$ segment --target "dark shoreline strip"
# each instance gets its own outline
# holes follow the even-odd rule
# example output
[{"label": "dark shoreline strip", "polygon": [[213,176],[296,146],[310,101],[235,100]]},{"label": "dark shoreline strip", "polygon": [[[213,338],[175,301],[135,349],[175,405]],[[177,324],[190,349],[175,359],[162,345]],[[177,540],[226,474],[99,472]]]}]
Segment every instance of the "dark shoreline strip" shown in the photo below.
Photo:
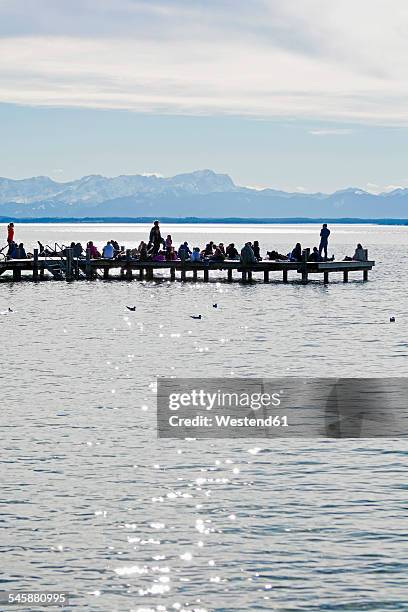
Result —
[{"label": "dark shoreline strip", "polygon": [[[245,218],[237,217],[215,218],[207,218],[187,217],[181,218],[160,216],[161,223],[182,224],[234,224],[238,225],[247,224],[263,224],[267,225],[284,224],[320,224],[323,222],[333,224],[351,224],[397,225],[408,226],[408,218],[404,219],[400,219],[380,218],[376,219],[350,218],[309,218],[305,217],[281,218]],[[0,216],[0,223],[8,223],[13,221],[18,223],[25,224],[36,223],[40,224],[55,223],[66,223],[79,224],[83,223],[108,224],[117,223],[140,224],[150,223],[156,219],[156,216],[146,217],[83,217],[85,218],[69,217],[41,217],[25,218]]]}]

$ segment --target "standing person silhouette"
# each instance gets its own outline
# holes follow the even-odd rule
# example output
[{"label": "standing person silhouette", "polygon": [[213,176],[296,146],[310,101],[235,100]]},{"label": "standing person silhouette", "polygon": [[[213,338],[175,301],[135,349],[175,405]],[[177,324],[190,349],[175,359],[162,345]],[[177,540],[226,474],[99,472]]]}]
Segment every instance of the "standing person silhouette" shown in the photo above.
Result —
[{"label": "standing person silhouette", "polygon": [[319,248],[319,255],[321,256],[322,251],[324,251],[324,256],[325,262],[328,258],[328,239],[331,233],[327,226],[327,224],[323,224],[320,234],[320,239],[321,237]]},{"label": "standing person silhouette", "polygon": [[9,245],[14,241],[14,223],[9,223],[7,227],[7,241]]},{"label": "standing person silhouette", "polygon": [[155,255],[157,254],[161,246],[165,247],[166,243],[162,237],[158,220],[155,220],[153,226],[150,231],[149,240],[149,244],[152,248],[152,254]]}]

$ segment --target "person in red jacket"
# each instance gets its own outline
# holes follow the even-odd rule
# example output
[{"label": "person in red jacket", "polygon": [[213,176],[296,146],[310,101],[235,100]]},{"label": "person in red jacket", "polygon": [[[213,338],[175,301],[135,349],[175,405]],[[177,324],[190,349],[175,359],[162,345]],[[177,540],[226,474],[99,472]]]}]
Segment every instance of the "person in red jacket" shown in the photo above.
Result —
[{"label": "person in red jacket", "polygon": [[14,223],[9,223],[7,227],[7,241],[9,245],[14,241]]},{"label": "person in red jacket", "polygon": [[87,249],[89,249],[91,259],[96,259],[101,258],[101,255],[96,247],[93,242],[94,241],[89,241],[87,244]]}]

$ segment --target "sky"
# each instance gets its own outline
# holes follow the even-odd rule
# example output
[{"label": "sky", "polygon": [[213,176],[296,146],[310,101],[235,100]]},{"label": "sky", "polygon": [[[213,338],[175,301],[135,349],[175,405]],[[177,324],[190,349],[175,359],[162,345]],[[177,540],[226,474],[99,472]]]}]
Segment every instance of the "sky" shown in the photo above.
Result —
[{"label": "sky", "polygon": [[237,184],[259,187],[267,186],[294,191],[328,191],[353,186],[377,192],[408,185],[407,145],[408,125],[408,3],[404,0],[250,0],[69,0],[0,0],[0,131],[3,145],[0,150],[0,175],[13,178],[44,175],[63,181],[89,174],[157,173],[167,176],[204,168],[229,174]]}]

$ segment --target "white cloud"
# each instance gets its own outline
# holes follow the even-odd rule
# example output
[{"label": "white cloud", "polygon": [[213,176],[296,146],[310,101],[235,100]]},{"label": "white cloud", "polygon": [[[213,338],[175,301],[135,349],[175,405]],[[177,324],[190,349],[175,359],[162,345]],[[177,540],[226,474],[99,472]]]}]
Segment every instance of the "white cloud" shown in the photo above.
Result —
[{"label": "white cloud", "polygon": [[336,129],[331,129],[327,128],[329,129],[317,129],[309,130],[309,134],[317,136],[335,136],[350,135],[353,131],[350,129],[344,129],[340,128]]},{"label": "white cloud", "polygon": [[397,184],[380,185],[373,183],[366,183],[366,191],[375,194],[379,194],[388,193],[400,189],[408,189],[408,180],[405,179]]},{"label": "white cloud", "polygon": [[407,187],[406,181],[404,186],[404,184],[402,184],[392,185],[394,184],[388,185],[382,189],[382,192],[386,193],[387,192],[391,192],[400,189],[406,189]]},{"label": "white cloud", "polygon": [[[395,125],[408,125],[407,85],[408,55],[408,4],[403,0],[341,0],[300,0],[290,3],[285,0],[254,0],[250,3],[239,0],[142,1],[136,0],[72,0],[66,3],[56,3],[51,0],[1,0],[0,5],[0,101],[20,104],[125,109],[151,113],[224,114],[366,122]],[[312,135],[341,135],[348,130],[311,130]]]}]

